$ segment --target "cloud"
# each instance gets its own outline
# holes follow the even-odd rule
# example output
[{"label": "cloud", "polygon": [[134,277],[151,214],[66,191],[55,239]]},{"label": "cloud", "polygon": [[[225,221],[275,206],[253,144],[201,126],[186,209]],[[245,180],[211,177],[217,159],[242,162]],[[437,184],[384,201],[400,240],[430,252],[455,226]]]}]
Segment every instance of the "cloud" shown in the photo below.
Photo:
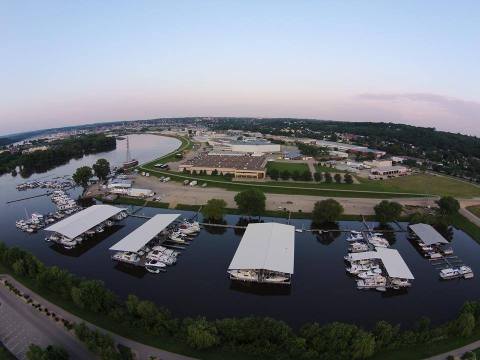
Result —
[{"label": "cloud", "polygon": [[436,94],[426,93],[364,93],[356,96],[355,98],[375,108],[386,110],[390,112],[394,118],[404,122],[427,126],[432,126],[442,130],[471,134],[480,135],[480,127],[478,126],[480,119],[480,103]]}]

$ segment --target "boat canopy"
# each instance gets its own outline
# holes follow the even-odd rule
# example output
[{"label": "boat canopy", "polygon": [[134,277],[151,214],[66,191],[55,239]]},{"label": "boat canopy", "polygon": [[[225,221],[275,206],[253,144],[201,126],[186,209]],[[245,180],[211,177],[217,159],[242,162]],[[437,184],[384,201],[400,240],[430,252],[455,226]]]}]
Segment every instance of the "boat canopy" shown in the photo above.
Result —
[{"label": "boat canopy", "polygon": [[125,210],[125,209],[109,205],[94,205],[72,215],[67,218],[52,225],[45,229],[46,231],[50,231],[58,233],[68,238],[72,239],[82,234],[98,225],[108,219]]},{"label": "boat canopy", "polygon": [[113,251],[120,251],[137,252],[180,216],[180,214],[157,214],[136,229],[110,248]]},{"label": "boat canopy", "polygon": [[229,266],[228,270],[266,270],[291,274],[294,272],[294,245],[295,230],[294,226],[276,223],[255,223],[248,225],[244,235]]},{"label": "boat canopy", "polygon": [[421,223],[417,224],[409,225],[409,227],[418,237],[421,241],[427,245],[431,245],[443,243],[444,244],[448,244],[448,241],[430,225]]},{"label": "boat canopy", "polygon": [[371,251],[355,253],[351,253],[350,257],[353,261],[378,259],[381,260],[384,267],[390,277],[395,278],[408,279],[410,280],[415,278],[400,254],[396,249],[381,248],[377,248],[377,251]]}]

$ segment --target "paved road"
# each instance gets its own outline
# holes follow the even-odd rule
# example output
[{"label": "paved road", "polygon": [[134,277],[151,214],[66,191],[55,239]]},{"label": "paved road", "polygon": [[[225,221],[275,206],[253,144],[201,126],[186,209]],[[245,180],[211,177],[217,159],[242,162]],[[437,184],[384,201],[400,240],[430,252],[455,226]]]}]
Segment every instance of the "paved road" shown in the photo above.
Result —
[{"label": "paved road", "polygon": [[463,347],[453,350],[447,353],[440,354],[426,359],[424,360],[446,360],[449,356],[453,356],[457,358],[459,358],[464,354],[467,352],[480,348],[480,341],[476,341]]},{"label": "paved road", "polygon": [[[110,334],[115,342],[131,348],[138,360],[145,360],[153,358],[160,360],[194,360],[192,358],[162,350],[149,346],[140,343],[123,337],[98,327],[66,311],[36,294],[8,275],[0,275],[16,286],[20,290],[30,295],[32,299],[40,303],[63,318],[76,323],[84,322],[91,327],[97,329],[102,332]],[[37,322],[47,328],[46,335],[50,340],[49,344],[55,344],[62,345],[71,355],[71,359],[89,359],[94,358],[90,353],[84,354],[78,357],[73,356],[78,353],[79,349],[75,349],[72,344],[60,342],[60,340],[67,341],[66,339],[62,339],[52,338],[47,329],[57,326],[61,329],[60,326],[53,324],[53,321],[47,321],[48,319],[35,310],[37,316],[40,316]],[[22,300],[15,298],[13,304],[15,307],[24,308],[33,312],[33,310],[30,305],[26,305]],[[0,293],[9,292],[4,286],[0,285]],[[69,339],[78,342],[72,335]],[[72,351],[67,345],[72,346]]]},{"label": "paved road", "polygon": [[29,345],[33,343],[43,347],[50,345],[57,345],[62,347],[68,351],[71,359],[90,359],[95,356],[87,350],[85,346],[70,333],[61,326],[32,307],[16,296],[4,286],[0,284],[0,339],[5,346],[11,352],[19,359],[26,359],[26,355]]}]

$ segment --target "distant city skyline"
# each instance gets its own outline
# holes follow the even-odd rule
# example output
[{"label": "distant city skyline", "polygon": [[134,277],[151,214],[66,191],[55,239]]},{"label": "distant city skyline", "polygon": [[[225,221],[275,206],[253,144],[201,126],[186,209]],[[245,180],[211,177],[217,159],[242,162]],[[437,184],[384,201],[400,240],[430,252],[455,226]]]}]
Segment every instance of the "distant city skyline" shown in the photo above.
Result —
[{"label": "distant city skyline", "polygon": [[0,3],[0,39],[2,43],[0,103],[0,134],[98,122],[193,116],[297,117],[344,121],[378,121],[403,123],[480,136],[480,46],[479,1],[405,1],[396,3],[385,1],[320,1],[137,1],[69,2],[52,0],[41,2],[29,1]]}]

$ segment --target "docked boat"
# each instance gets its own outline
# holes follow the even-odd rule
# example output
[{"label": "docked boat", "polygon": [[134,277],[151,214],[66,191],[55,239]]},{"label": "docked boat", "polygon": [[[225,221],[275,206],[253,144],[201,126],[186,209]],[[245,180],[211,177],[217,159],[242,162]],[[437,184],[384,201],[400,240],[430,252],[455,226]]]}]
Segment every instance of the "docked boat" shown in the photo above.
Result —
[{"label": "docked boat", "polygon": [[359,242],[355,242],[351,243],[348,249],[350,253],[363,252],[368,251],[368,249],[369,249],[367,244]]},{"label": "docked boat", "polygon": [[137,264],[140,262],[140,258],[136,253],[130,252],[116,252],[112,257],[113,260],[126,263],[133,264]]},{"label": "docked boat", "polygon": [[382,273],[381,269],[377,268],[374,268],[374,269],[362,272],[360,272],[357,274],[356,274],[358,278],[364,279],[377,276],[377,275],[381,275]]},{"label": "docked boat", "polygon": [[474,277],[474,274],[472,269],[468,266],[463,265],[465,266],[459,266],[458,270],[460,273],[465,279],[469,279]]},{"label": "docked boat", "polygon": [[386,290],[387,282],[386,277],[379,275],[377,275],[377,276],[364,279],[357,280],[357,288],[360,289],[376,289],[379,291],[384,291]]},{"label": "docked boat", "polygon": [[448,268],[444,269],[442,269],[439,274],[441,278],[445,280],[450,279],[458,278],[463,276],[458,269]]},{"label": "docked boat", "polygon": [[158,273],[165,270],[166,265],[162,262],[153,259],[149,259],[145,264],[145,269],[149,272],[158,274],[156,273]]},{"label": "docked boat", "polygon": [[389,247],[389,242],[385,239],[381,237],[375,236],[371,236],[373,237],[368,238],[368,242],[372,245],[376,247],[382,247],[384,248]]},{"label": "docked boat", "polygon": [[395,278],[391,278],[390,281],[391,286],[395,289],[397,289],[397,290],[401,288],[410,287],[411,285],[411,284],[408,280],[404,279]]},{"label": "docked boat", "polygon": [[230,274],[230,278],[234,280],[249,281],[258,281],[258,273],[252,270],[231,270],[227,272]]}]

